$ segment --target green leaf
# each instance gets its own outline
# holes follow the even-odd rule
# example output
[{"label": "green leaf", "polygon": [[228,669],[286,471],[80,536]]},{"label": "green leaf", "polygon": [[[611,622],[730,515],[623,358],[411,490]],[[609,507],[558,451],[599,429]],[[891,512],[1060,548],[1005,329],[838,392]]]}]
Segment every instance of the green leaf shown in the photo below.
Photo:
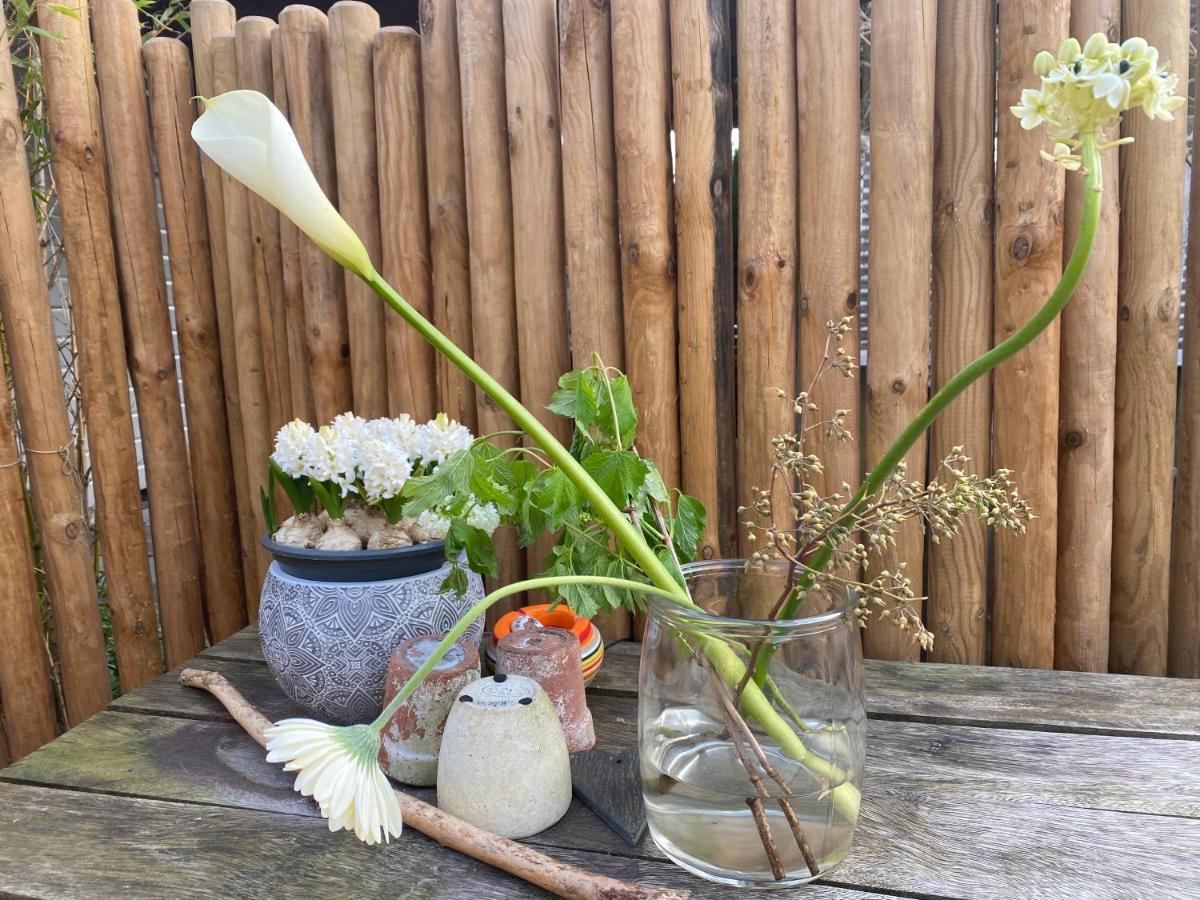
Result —
[{"label": "green leaf", "polygon": [[441,505],[457,495],[469,493],[476,458],[467,450],[460,450],[448,457],[430,474],[412,477],[405,483],[403,494],[405,499],[404,515],[414,517],[426,510]]},{"label": "green leaf", "polygon": [[656,466],[650,460],[644,460],[647,467],[647,474],[641,490],[643,495],[661,503],[665,503],[669,500],[670,494]]},{"label": "green leaf", "polygon": [[264,521],[268,535],[273,535],[277,529],[277,521],[273,498],[270,491],[266,488],[260,487],[260,500]]},{"label": "green leaf", "polygon": [[498,571],[498,563],[491,538],[485,531],[471,525],[460,519],[452,521],[446,537],[446,545],[447,553],[462,551],[466,554],[468,565],[475,572],[486,575],[495,575]]},{"label": "green leaf", "polygon": [[344,513],[345,501],[337,487],[323,482],[312,481],[310,483],[315,495],[323,507],[328,511],[330,518],[340,520]]},{"label": "green leaf", "polygon": [[295,513],[312,513],[314,500],[314,492],[311,481],[306,478],[295,478],[284,471],[272,458],[269,462],[269,477],[279,484],[287,496]]},{"label": "green leaf", "polygon": [[582,464],[584,468],[597,484],[619,508],[624,509],[628,506],[630,498],[639,496],[646,484],[650,471],[649,464],[640,458],[633,451],[598,451],[587,457]]},{"label": "green leaf", "polygon": [[596,380],[591,369],[581,369],[566,373],[560,377],[558,390],[553,394],[547,407],[551,412],[572,419],[580,431],[585,431],[596,423],[600,411]]},{"label": "green leaf", "polygon": [[638,417],[627,375],[621,374],[607,380],[607,390],[604,395],[605,407],[598,419],[598,427],[601,432],[619,445],[619,449],[630,447],[636,438]]},{"label": "green leaf", "polygon": [[77,9],[61,4],[56,3],[48,4],[50,9],[58,13],[76,21],[80,21],[80,15]]},{"label": "green leaf", "polygon": [[675,514],[670,523],[672,541],[681,562],[689,562],[694,560],[707,523],[707,515],[703,503],[694,497],[681,494],[678,500]]},{"label": "green leaf", "polygon": [[532,499],[536,506],[546,514],[546,527],[553,529],[561,528],[566,516],[572,510],[577,508],[580,502],[580,498],[577,488],[561,470],[556,468],[543,471],[538,477],[531,489]]},{"label": "green leaf", "polygon": [[452,592],[460,597],[465,594],[469,586],[468,576],[466,572],[455,558],[452,562],[451,569],[439,588],[439,592]]}]

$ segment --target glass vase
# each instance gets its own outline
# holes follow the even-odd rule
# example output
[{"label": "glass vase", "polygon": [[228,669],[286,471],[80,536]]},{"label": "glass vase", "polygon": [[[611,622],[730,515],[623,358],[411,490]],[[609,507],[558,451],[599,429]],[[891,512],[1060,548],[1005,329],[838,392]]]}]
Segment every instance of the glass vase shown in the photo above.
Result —
[{"label": "glass vase", "polygon": [[[640,668],[639,715],[640,766],[648,825],[655,844],[675,863],[706,879],[731,886],[774,888],[805,883],[828,873],[847,856],[857,820],[865,750],[865,717],[860,639],[852,614],[856,598],[845,591],[810,590],[795,620],[770,620],[771,611],[787,588],[786,566],[725,559],[683,567],[690,592],[704,612],[682,609],[669,601],[651,598]],[[727,663],[734,658],[734,675],[752,658],[769,659],[764,680],[746,685],[735,704],[741,679],[732,677]]]}]

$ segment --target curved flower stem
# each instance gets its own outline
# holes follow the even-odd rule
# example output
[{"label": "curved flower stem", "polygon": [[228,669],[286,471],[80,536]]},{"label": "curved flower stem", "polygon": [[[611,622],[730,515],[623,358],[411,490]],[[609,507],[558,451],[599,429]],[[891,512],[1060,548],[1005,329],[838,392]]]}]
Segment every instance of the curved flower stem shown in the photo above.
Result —
[{"label": "curved flower stem", "polygon": [[[816,577],[829,563],[838,542],[838,533],[851,526],[855,516],[867,499],[880,489],[915,443],[944,409],[970,385],[1024,348],[1046,330],[1062,311],[1073,294],[1089,260],[1100,220],[1102,193],[1101,159],[1095,134],[1084,134],[1080,140],[1085,182],[1083,209],[1076,241],[1060,281],[1044,305],[1017,331],[963,368],[944,384],[910,423],[871,471],[841,511],[829,531],[831,535],[805,563],[805,572],[780,613],[781,618],[792,618],[807,589],[811,587]],[[761,686],[772,650],[764,645],[757,656],[754,666],[755,679]]]},{"label": "curved flower stem", "polygon": [[654,594],[669,599],[676,599],[676,594],[643,583],[610,577],[581,575],[529,579],[512,583],[499,588],[478,601],[464,616],[459,619],[429,656],[416,670],[393,699],[369,726],[378,734],[401,706],[414,692],[450,649],[478,618],[497,602],[510,596],[539,588],[579,585],[612,587]]},{"label": "curved flower stem", "polygon": [[543,449],[552,462],[559,467],[588,501],[596,515],[613,531],[618,540],[631,554],[652,582],[686,605],[691,606],[685,591],[661,562],[626,516],[555,437],[535,416],[469,356],[416,310],[375,271],[363,278],[370,287],[438,350],[491,397],[504,412]]}]

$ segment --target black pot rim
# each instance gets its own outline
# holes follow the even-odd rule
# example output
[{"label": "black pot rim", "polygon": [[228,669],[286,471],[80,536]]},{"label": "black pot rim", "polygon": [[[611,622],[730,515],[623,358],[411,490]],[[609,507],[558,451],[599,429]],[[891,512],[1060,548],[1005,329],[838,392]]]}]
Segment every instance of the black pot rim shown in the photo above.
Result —
[{"label": "black pot rim", "polygon": [[261,544],[273,557],[285,574],[308,581],[353,583],[360,582],[385,581],[425,574],[435,571],[447,563],[443,540],[425,542],[409,546],[384,549],[348,551],[329,551],[289,546],[277,542],[265,534],[261,539]]}]

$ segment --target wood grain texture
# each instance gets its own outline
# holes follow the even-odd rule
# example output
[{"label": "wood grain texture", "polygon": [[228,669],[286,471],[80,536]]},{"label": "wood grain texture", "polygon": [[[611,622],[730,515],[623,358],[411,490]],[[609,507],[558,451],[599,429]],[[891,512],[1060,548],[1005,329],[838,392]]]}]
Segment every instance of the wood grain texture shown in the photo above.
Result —
[{"label": "wood grain texture", "polygon": [[[323,191],[336,206],[338,202],[334,131],[329,74],[329,30],[326,15],[310,6],[289,6],[280,13],[279,22],[290,120],[302,150]],[[299,241],[311,387],[317,423],[324,423],[353,407],[350,362],[350,351],[344,279],[340,267],[312,241],[300,233]]]},{"label": "wood grain texture", "polygon": [[[457,32],[463,120],[465,192],[469,242],[471,309],[475,360],[515,396],[520,396],[521,381],[516,350],[519,346],[513,251],[513,204],[509,160],[509,137],[505,85],[505,38],[501,0],[480,0],[458,6]],[[496,533],[493,542],[500,565],[498,584],[510,583],[524,577],[525,557],[511,528]],[[480,434],[514,430],[512,421],[483,391],[475,391]],[[488,609],[488,624],[525,602],[516,596]],[[514,436],[503,434],[494,440],[503,447],[515,446]]]},{"label": "wood grain texture", "polygon": [[[1054,663],[1056,668],[1108,672],[1109,604],[1112,577],[1114,408],[1116,369],[1119,199],[1118,190],[1118,153],[1104,153],[1101,219],[1088,266],[1061,318],[1060,402],[1058,464],[1058,496],[1059,510]],[[1071,9],[1071,33],[1085,37],[1100,30],[1113,42],[1121,40],[1119,0],[1074,0]],[[1084,179],[1078,175],[1067,177],[1064,260],[1071,251],[1080,220],[1084,193]]]},{"label": "wood grain texture", "polygon": [[[312,392],[303,288],[302,260],[300,250],[300,231],[286,216],[278,216],[282,265],[282,277],[287,321],[286,334],[289,364],[292,415],[311,423],[316,421],[315,403]],[[273,88],[273,101],[285,116],[289,115],[286,74],[281,31],[277,26],[271,35],[271,53]]]},{"label": "wood grain texture", "polygon": [[[434,324],[462,349],[473,347],[469,254],[466,209],[461,96],[457,49],[456,0],[420,0],[421,61],[428,196]],[[477,426],[474,385],[439,353],[436,358],[440,410],[474,430]]]},{"label": "wood grain texture", "polygon": [[[342,0],[329,9],[329,56],[339,204],[341,213],[363,242],[373,263],[380,261],[381,251],[376,121],[373,81],[373,39],[379,28],[379,13],[365,2]],[[354,411],[365,418],[385,417],[388,407],[388,380],[385,319],[385,305],[359,277],[343,270],[350,344]]]},{"label": "wood grain texture", "polygon": [[[768,487],[774,457],[771,442],[776,435],[794,431],[793,406],[778,396],[778,390],[792,396],[796,389],[796,263],[797,143],[795,11],[792,4],[778,0],[762,3],[740,0],[736,6],[738,67],[741,72],[774,73],[774,77],[738,78],[739,139],[737,198],[738,331],[739,335],[736,480],[738,505],[751,502],[755,489]],[[775,496],[780,525],[786,527],[790,501],[781,486]],[[745,531],[739,532],[739,553],[747,556],[751,550]]]},{"label": "wood grain texture", "polygon": [[[1179,389],[1181,394],[1178,421],[1177,474],[1172,535],[1168,640],[1168,675],[1185,678],[1200,678],[1200,316],[1184,316],[1184,337]],[[1200,308],[1200,246],[1200,179],[1192,179],[1191,184],[1187,254],[1186,302],[1192,311]]]},{"label": "wood grain texture", "polygon": [[674,205],[669,137],[671,117],[670,45],[667,4],[648,6],[625,0],[611,3],[613,102],[622,273],[625,362],[639,416],[638,450],[657,465],[668,487],[680,485],[677,356],[676,265],[674,243]]},{"label": "wood grain texture", "polygon": [[[54,738],[57,730],[57,717],[47,661],[27,516],[10,514],[0,517],[0,558],[6,559],[6,576],[0,583],[0,705],[3,715],[0,737],[4,738],[0,767],[31,752]],[[26,499],[16,436],[12,400],[7,389],[0,393],[0,509],[10,512],[24,509]],[[0,72],[9,72],[8,45],[0,42]],[[0,26],[5,23],[0,12]]]},{"label": "wood grain texture", "polygon": [[[573,426],[569,419],[550,413],[547,407],[561,375],[571,368],[566,290],[561,145],[560,137],[556,8],[554,0],[503,0],[504,74],[512,199],[513,258],[521,400],[563,444],[570,444]],[[529,547],[527,563],[531,574],[543,571],[556,537],[546,533]],[[534,594],[530,599],[538,603],[551,598]]]},{"label": "wood grain texture", "polygon": [[[68,725],[77,723],[104,706],[109,694],[107,664],[92,566],[92,548],[86,521],[81,477],[75,467],[77,449],[70,430],[32,199],[17,99],[11,80],[4,80],[0,96],[0,240],[6,249],[0,256],[0,311],[31,490],[30,504],[40,539],[41,559],[56,637]],[[61,122],[95,122],[95,90],[87,64],[87,28],[80,22],[71,31],[73,50],[43,46],[53,135]],[[103,185],[103,151],[97,131],[82,143],[71,143],[69,133],[59,154],[78,154],[78,167],[86,164],[89,149],[99,163],[93,197],[102,204],[92,208],[89,229],[106,236],[108,210]],[[55,23],[70,17],[47,10]],[[63,39],[44,38],[46,46]]]},{"label": "wood grain texture", "polygon": [[[210,253],[230,445],[234,471],[235,500],[238,512],[239,534],[246,599],[256,596],[262,586],[258,575],[256,513],[257,504],[250,488],[238,384],[238,370],[226,240],[224,198],[221,170],[202,153],[201,165],[210,242]],[[211,38],[217,33],[233,31],[235,24],[235,9],[227,0],[190,0],[189,9],[196,92],[201,96],[216,96]]]},{"label": "wood grain texture", "polygon": [[[233,314],[234,341],[238,364],[238,387],[248,484],[255,507],[252,522],[256,537],[253,558],[249,564],[259,585],[271,562],[270,556],[256,539],[266,532],[258,493],[266,481],[268,461],[273,444],[264,357],[255,268],[255,248],[252,235],[249,189],[226,173],[221,172],[227,259]],[[236,89],[238,82],[236,39],[234,32],[221,32],[211,36],[210,47],[214,68],[213,82],[219,93]],[[259,590],[247,593],[247,613],[252,620],[257,618]]]},{"label": "wood grain texture", "polygon": [[201,551],[204,607],[209,639],[221,641],[247,624],[236,505],[230,496],[230,485],[235,484],[229,443],[211,256],[199,155],[189,135],[195,115],[192,69],[187,47],[175,38],[153,38],[141,48],[149,87],[152,133],[168,241],[172,296],[182,369],[190,457],[193,477]]},{"label": "wood grain texture", "polygon": [[705,559],[731,555],[736,545],[736,481],[727,475],[733,462],[736,396],[734,346],[735,301],[732,220],[732,44],[729,0],[675,0],[669,7],[675,135],[675,169],[681,468],[682,490],[704,502],[709,518],[697,557]]},{"label": "wood grain texture", "polygon": [[[272,205],[251,192],[248,199],[258,316],[269,429],[273,433],[293,418],[290,355],[288,343],[288,317],[279,213]],[[245,16],[235,25],[235,40],[238,87],[260,92],[272,100],[275,90],[272,55],[272,37],[277,28],[272,20],[259,16]]]},{"label": "wood grain texture", "polygon": [[[1047,668],[1053,667],[1056,568],[1059,327],[1056,322],[1029,346],[993,372],[994,466],[1007,468],[1036,513],[1025,534],[1001,531],[994,538],[994,590],[992,632],[992,662],[1001,665]],[[1061,276],[1063,245],[1063,171],[1038,157],[1048,138],[1043,132],[1023,130],[1007,109],[1019,101],[1021,89],[1037,83],[1029,62],[1043,47],[1057,48],[1067,34],[1069,5],[1066,1],[1002,3],[999,10],[998,110],[1006,111],[999,116],[996,184],[994,342],[1000,342],[1025,323],[1044,303]]]},{"label": "wood grain texture", "polygon": [[559,79],[564,205],[564,223],[571,330],[572,365],[577,368],[589,365],[595,352],[606,364],[624,370],[625,364],[620,252],[618,230],[617,183],[613,115],[610,5],[589,0],[559,0]]},{"label": "wood grain texture", "polygon": [[[852,0],[825,3],[818,0],[800,0],[797,6],[798,189],[798,374],[800,387],[807,391],[825,356],[828,337],[827,323],[850,316],[855,322],[846,339],[846,352],[854,354],[859,346],[860,165],[861,143],[859,11]],[[809,394],[820,410],[819,419],[829,419],[837,409],[849,410],[854,443],[841,443],[830,438],[824,428],[809,432],[810,445],[824,460],[824,473],[814,473],[813,483],[823,495],[841,492],[843,483],[856,487],[861,478],[861,386],[858,372],[847,378],[835,372],[823,375]]]},{"label": "wood grain texture", "polygon": [[[122,688],[132,688],[162,672],[162,659],[157,637],[158,624],[148,559],[126,365],[125,339],[112,243],[97,91],[92,65],[86,8],[80,4],[78,20],[49,5],[38,10],[43,27],[63,37],[43,50],[47,110],[52,140],[52,159],[65,247],[77,263],[68,267],[79,376],[92,470],[95,516],[110,593],[114,640]],[[12,243],[7,253],[25,252],[32,244]],[[14,134],[20,134],[20,123],[13,117]],[[0,72],[10,71],[6,63]]]},{"label": "wood grain texture", "polygon": [[[872,5],[871,105],[870,109],[871,177],[867,402],[864,444],[868,467],[874,465],[929,398],[929,321],[933,183],[934,73],[937,21],[937,3],[883,0]],[[912,520],[898,528],[893,546],[868,567],[868,578],[882,569],[897,571],[902,564],[917,596],[923,595],[924,537],[918,523]],[[877,618],[864,634],[864,650],[869,656],[902,659],[919,658],[918,644],[888,621]],[[926,437],[922,437],[905,457],[908,480],[925,480]]]},{"label": "wood grain texture", "polygon": [[[375,37],[373,58],[378,149],[382,274],[419,313],[431,320],[433,316],[421,71],[420,36],[409,28],[385,27]],[[422,422],[434,417],[438,409],[437,366],[435,351],[420,334],[397,315],[386,316],[390,415],[405,413]]]},{"label": "wood grain texture", "polygon": [[139,414],[139,430],[146,476],[155,578],[165,657],[169,667],[189,658],[205,646],[199,539],[189,457],[185,435],[159,227],[137,9],[127,0],[96,0],[92,4],[96,62],[118,276],[127,341],[127,359]]},{"label": "wood grain texture", "polygon": [[[450,855],[431,840],[406,833],[403,853],[380,852],[347,834],[331,836],[320,819],[156,801],[62,792],[20,785],[2,785],[0,794],[23,841],[5,839],[0,846],[0,890],[14,898],[81,898],[127,896],[130,883],[155,896],[218,897],[244,894],[251,885],[266,884],[273,895],[315,898],[377,897],[395,891],[398,884],[412,890],[439,891],[443,868],[453,859],[455,889],[482,900],[551,896],[481,863]],[[564,850],[554,855],[566,862],[594,871],[654,886],[677,887],[695,881],[663,861],[611,856],[586,850]],[[74,839],[45,854],[33,851],[68,828]],[[841,898],[845,892],[830,888],[813,891],[814,900]],[[722,896],[719,890],[702,888],[692,896],[711,898]],[[109,861],[114,843],[129,850]],[[229,854],[230,845],[247,852]]]},{"label": "wood grain texture", "polygon": [[[876,721],[868,751],[863,811],[854,850],[828,889],[850,898],[872,888],[894,895],[1111,897],[1115,885],[1135,896],[1184,897],[1172,887],[1189,884],[1197,863],[1187,851],[1200,831],[1200,791],[1179,781],[1179,773],[1200,764],[1200,741],[1171,741],[1077,733],[1051,733],[1035,728],[969,727],[955,723]],[[224,842],[230,821],[251,813],[261,816],[255,846],[267,853],[281,840],[294,853],[310,822],[324,828],[311,805],[289,789],[291,777],[268,763],[211,696],[185,688],[168,676],[139,691],[142,707],[161,706],[164,715],[106,712],[0,776],[6,809],[20,817],[19,790],[36,791],[43,815],[55,816],[51,787],[68,790],[78,818],[92,803],[111,803],[102,815],[108,840],[133,820],[146,823],[158,805],[172,805],[174,837],[208,806],[222,807]],[[953,692],[961,678],[990,684],[997,698],[1017,709],[1040,702],[1027,685],[1056,683],[1059,713],[1078,684],[1151,685],[1135,715],[1140,725],[1162,725],[1160,713],[1146,714],[1146,696],[1191,697],[1188,721],[1200,721],[1194,687],[1177,681],[936,665],[871,662],[869,669],[895,673],[879,687],[953,701],[959,714],[977,714],[988,697],[964,699]],[[638,876],[663,857],[648,840],[631,850],[575,803],[562,821],[530,841],[570,860],[583,851],[602,854],[610,870]],[[632,671],[622,679],[623,695],[591,695],[600,743],[609,748],[629,747],[634,739],[636,704]],[[239,689],[273,715],[291,712],[264,665],[216,664]],[[305,843],[305,896],[322,895],[321,854]],[[438,871],[468,880],[472,864],[455,857],[439,856]],[[359,846],[345,835],[322,837],[340,860]],[[8,830],[0,841],[0,858],[12,864],[13,835],[28,834],[26,827]],[[43,854],[34,863],[0,870],[20,873],[37,885]],[[144,880],[168,869],[179,885],[188,872],[148,862]],[[423,839],[406,834],[406,857],[425,852]],[[968,845],[961,840],[963,830],[982,820],[988,823]],[[58,861],[59,878],[70,878],[79,865]],[[286,894],[288,873],[280,871],[271,884]],[[933,690],[923,680],[936,671],[941,688]],[[1140,864],[1131,870],[1120,857],[1134,853]],[[1113,703],[1094,703],[1098,712],[1113,709]],[[277,834],[271,823],[283,821],[288,829]],[[376,853],[376,867],[393,857]],[[700,884],[673,869],[690,887]],[[1136,784],[1122,773],[1138,770]]]},{"label": "wood grain texture", "polygon": [[[1113,541],[1109,660],[1110,671],[1146,675],[1166,675],[1168,648],[1171,506],[1173,494],[1178,337],[1182,255],[1182,225],[1185,215],[1183,186],[1187,165],[1187,125],[1181,115],[1172,122],[1152,121],[1136,110],[1124,117],[1124,133],[1136,142],[1121,149],[1121,216],[1117,330],[1116,425],[1112,518],[1117,525]],[[1190,5],[1186,0],[1128,0],[1123,5],[1122,29],[1129,35],[1141,35],[1159,50],[1161,60],[1186,83],[1189,54],[1188,38]]]},{"label": "wood grain texture", "polygon": [[[993,185],[995,109],[995,7],[989,0],[974,0],[938,6],[937,44],[944,75],[935,80],[935,152],[933,172],[933,303],[934,312],[933,387],[936,391],[959,370],[991,346],[993,271]],[[938,662],[985,663],[987,623],[987,535],[985,527],[975,516],[967,516],[957,537],[928,545],[927,624],[936,639],[929,657]],[[978,473],[990,472],[991,414],[990,379],[981,379],[954,401],[935,423],[930,434],[930,465],[936,465],[956,447],[962,447]]]}]

